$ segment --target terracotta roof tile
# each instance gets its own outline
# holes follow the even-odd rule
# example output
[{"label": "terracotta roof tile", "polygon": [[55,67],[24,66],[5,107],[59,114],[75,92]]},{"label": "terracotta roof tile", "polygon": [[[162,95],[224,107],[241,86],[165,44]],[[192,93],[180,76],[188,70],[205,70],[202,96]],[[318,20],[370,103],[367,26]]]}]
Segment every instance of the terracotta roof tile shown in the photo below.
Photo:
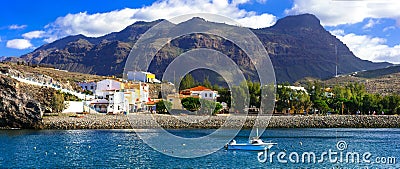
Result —
[{"label": "terracotta roof tile", "polygon": [[210,90],[212,90],[203,86],[198,86],[196,87],[188,89],[191,91],[199,91]]}]

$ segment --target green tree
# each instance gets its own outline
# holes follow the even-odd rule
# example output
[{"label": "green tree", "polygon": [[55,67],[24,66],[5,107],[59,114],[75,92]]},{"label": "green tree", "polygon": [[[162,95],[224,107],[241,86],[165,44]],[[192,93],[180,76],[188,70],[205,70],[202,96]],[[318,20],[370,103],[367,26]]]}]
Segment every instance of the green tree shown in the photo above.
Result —
[{"label": "green tree", "polygon": [[51,103],[51,107],[54,113],[60,113],[65,109],[64,98],[64,94],[59,91],[54,91],[52,97]]},{"label": "green tree", "polygon": [[365,114],[369,114],[370,113],[372,114],[373,111],[381,111],[380,104],[378,103],[380,103],[382,99],[380,95],[378,94],[365,94],[362,100],[363,102],[362,106],[361,111],[365,112]]},{"label": "green tree", "polygon": [[250,101],[250,107],[260,107],[261,95],[261,90],[260,83],[258,82],[247,81],[248,91],[249,89]]},{"label": "green tree", "polygon": [[278,112],[283,112],[281,111],[287,110],[292,107],[291,104],[291,90],[289,87],[288,89],[289,83],[282,83],[284,84],[277,85],[277,90],[276,98],[277,100],[275,108]]},{"label": "green tree", "polygon": [[330,109],[328,105],[325,100],[315,100],[314,103],[314,107],[319,110],[319,114],[324,114],[330,110]]},{"label": "green tree", "polygon": [[203,114],[210,115],[210,114],[214,115],[218,113],[222,108],[222,105],[220,103],[208,100],[202,99],[200,99],[201,105],[201,109],[198,111],[201,112]]},{"label": "green tree", "polygon": [[234,98],[234,100],[231,100],[231,107],[235,109],[234,111],[238,111],[241,113],[245,109],[249,102],[249,93],[247,93],[248,89],[247,82],[245,81],[243,82],[241,82],[239,86],[232,86],[231,89],[231,98]]},{"label": "green tree", "polygon": [[395,94],[390,94],[392,95],[385,96],[381,101],[382,106],[382,110],[380,111],[384,111],[387,114],[391,115],[392,114],[397,114],[400,109],[400,96]]},{"label": "green tree", "polygon": [[210,82],[208,77],[207,77],[203,80],[203,84],[202,85],[207,88],[211,89],[212,87],[211,82]]},{"label": "green tree", "polygon": [[160,114],[163,114],[168,112],[167,110],[172,108],[172,103],[168,101],[160,100],[160,101],[156,103],[156,112]]},{"label": "green tree", "polygon": [[188,75],[185,75],[183,79],[181,81],[180,86],[180,90],[188,89],[196,86],[197,84],[195,80],[191,74],[186,74]]},{"label": "green tree", "polygon": [[363,100],[362,100],[364,96],[366,93],[365,86],[361,84],[357,83],[353,83],[355,84],[349,84],[348,88],[351,90],[352,94],[351,100],[352,100],[354,107],[350,107],[349,110],[350,108],[352,112],[355,112],[361,109],[362,108]]},{"label": "green tree", "polygon": [[307,92],[303,91],[299,90],[301,91],[293,91],[294,93],[294,100],[292,101],[294,106],[295,112],[300,113],[302,113],[299,111],[305,111],[311,107],[312,105],[312,101],[311,103],[310,97]]},{"label": "green tree", "polygon": [[187,97],[188,98],[183,98],[181,101],[183,107],[187,110],[194,112],[194,111],[198,111],[200,109],[201,105],[200,100],[199,98]]},{"label": "green tree", "polygon": [[219,102],[214,103],[216,104],[215,107],[214,112],[213,110],[213,115],[214,115],[221,111],[223,107]]},{"label": "green tree", "polygon": [[312,83],[308,81],[306,89],[307,91],[310,95],[310,99],[313,103],[316,100],[326,100],[323,84],[317,81],[316,81]]},{"label": "green tree", "polygon": [[228,107],[231,107],[231,93],[229,89],[227,88],[218,88],[218,90],[217,90],[219,95],[221,96],[217,98],[217,101],[221,103],[223,102],[227,103]]}]

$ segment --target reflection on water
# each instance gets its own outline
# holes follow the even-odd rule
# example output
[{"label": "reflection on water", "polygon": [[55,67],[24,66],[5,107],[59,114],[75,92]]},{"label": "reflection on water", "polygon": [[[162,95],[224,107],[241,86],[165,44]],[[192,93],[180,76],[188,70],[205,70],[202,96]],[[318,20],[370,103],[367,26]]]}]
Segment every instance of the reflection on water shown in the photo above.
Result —
[{"label": "reflection on water", "polygon": [[[86,168],[90,167],[103,168],[115,167],[124,168],[133,168],[137,167],[152,168],[241,168],[276,167],[282,168],[289,167],[306,167],[310,164],[281,164],[277,162],[261,164],[257,161],[257,152],[235,151],[228,151],[221,149],[210,155],[201,158],[185,159],[170,157],[156,151],[145,144],[133,130],[69,130],[65,131],[45,130],[40,131],[30,130],[0,130],[0,168],[25,168],[29,167],[42,168]],[[319,153],[332,149],[336,150],[336,142],[343,140],[348,144],[348,150],[362,152],[370,151],[374,156],[395,156],[398,160],[396,164],[374,164],[373,166],[381,168],[400,168],[400,146],[398,142],[400,135],[400,129],[272,129],[263,133],[262,138],[266,141],[271,141],[279,144],[270,151],[281,152],[304,152],[311,151]],[[204,137],[215,130],[168,130],[175,135],[190,138]],[[325,163],[323,164],[313,164],[312,167],[337,167],[370,166],[363,164],[335,164]],[[235,139],[239,142],[246,142],[251,130],[242,130]],[[140,132],[155,136],[157,132],[146,130]],[[191,151],[202,151],[195,149]]]}]

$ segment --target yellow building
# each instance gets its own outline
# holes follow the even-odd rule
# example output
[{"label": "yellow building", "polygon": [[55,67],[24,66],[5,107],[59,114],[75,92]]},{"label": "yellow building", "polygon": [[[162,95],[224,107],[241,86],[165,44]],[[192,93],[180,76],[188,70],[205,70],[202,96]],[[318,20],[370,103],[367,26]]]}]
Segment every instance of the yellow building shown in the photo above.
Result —
[{"label": "yellow building", "polygon": [[151,83],[159,83],[159,80],[156,79],[155,74],[147,72],[137,71],[128,71],[127,75],[127,79],[130,81],[137,81]]}]

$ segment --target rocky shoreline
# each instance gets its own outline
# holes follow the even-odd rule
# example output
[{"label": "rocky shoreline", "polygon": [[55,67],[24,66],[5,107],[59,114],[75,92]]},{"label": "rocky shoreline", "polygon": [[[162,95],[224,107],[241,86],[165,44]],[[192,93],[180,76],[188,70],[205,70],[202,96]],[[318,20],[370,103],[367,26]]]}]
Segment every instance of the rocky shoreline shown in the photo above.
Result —
[{"label": "rocky shoreline", "polygon": [[[330,116],[271,116],[273,117],[264,116],[260,118],[261,122],[261,126],[267,126],[267,128],[400,128],[400,116],[346,116],[332,115]],[[50,117],[45,117],[43,120],[43,129],[58,129],[62,130],[69,129],[121,129],[144,128],[155,128],[149,115],[134,114],[132,115],[88,115],[81,117],[58,116]],[[180,116],[181,120],[169,115],[153,115],[157,121],[163,128],[172,129],[196,128],[213,129],[218,128],[223,125],[227,117],[225,116],[213,116],[207,119],[203,116]],[[244,123],[244,128],[252,128],[252,127],[257,116],[249,116]],[[232,117],[233,124],[239,124],[244,122],[239,118]]]}]

